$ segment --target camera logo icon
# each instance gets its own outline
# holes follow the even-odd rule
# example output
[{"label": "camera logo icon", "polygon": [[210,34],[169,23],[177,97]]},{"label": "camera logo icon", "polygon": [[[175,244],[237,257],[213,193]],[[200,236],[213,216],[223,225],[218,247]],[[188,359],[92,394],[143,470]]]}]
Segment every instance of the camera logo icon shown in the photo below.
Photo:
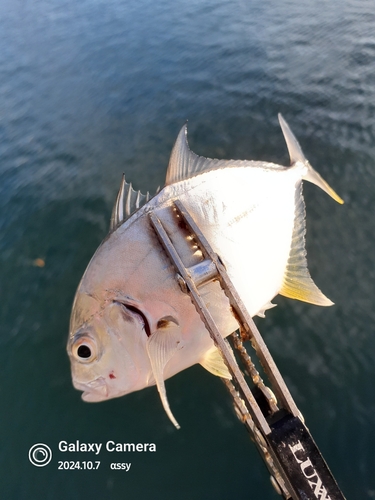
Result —
[{"label": "camera logo icon", "polygon": [[43,443],[37,443],[32,446],[29,451],[28,457],[31,464],[37,467],[43,467],[49,464],[52,458],[52,451],[49,446]]}]

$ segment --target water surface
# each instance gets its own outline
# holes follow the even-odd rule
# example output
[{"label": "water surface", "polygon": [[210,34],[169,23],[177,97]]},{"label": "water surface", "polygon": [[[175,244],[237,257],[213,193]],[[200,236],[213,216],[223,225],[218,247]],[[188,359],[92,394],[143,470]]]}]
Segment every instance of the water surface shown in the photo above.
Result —
[{"label": "water surface", "polygon": [[[234,414],[221,382],[196,366],[167,381],[169,400],[182,429],[176,432],[164,414],[155,387],[95,406],[83,403],[71,384],[69,363],[65,351],[70,309],[76,286],[94,250],[106,234],[112,206],[123,170],[137,189],[154,191],[163,182],[171,148],[181,126],[188,118],[190,146],[196,153],[211,157],[267,160],[287,164],[287,153],[277,121],[277,112],[284,113],[311,163],[346,201],[342,208],[314,186],[306,185],[308,264],[315,282],[336,305],[328,310],[277,297],[278,307],[257,323],[335,477],[348,499],[375,499],[374,318],[374,285],[375,59],[374,10],[372,1],[308,2],[265,0],[134,1],[4,0],[0,4],[0,131],[1,393],[2,400],[0,449],[2,494],[8,499],[173,499],[278,499],[270,486],[267,471]],[[57,447],[61,440],[87,442],[156,442],[157,453],[136,453],[114,458],[109,452],[101,454],[99,471],[58,471],[57,462],[68,458]],[[47,442],[55,455],[46,468],[34,468],[26,458],[31,444]],[[133,462],[130,472],[109,470],[109,462]],[[44,260],[45,267],[34,265],[37,258]],[[81,452],[76,459],[88,459]]]}]

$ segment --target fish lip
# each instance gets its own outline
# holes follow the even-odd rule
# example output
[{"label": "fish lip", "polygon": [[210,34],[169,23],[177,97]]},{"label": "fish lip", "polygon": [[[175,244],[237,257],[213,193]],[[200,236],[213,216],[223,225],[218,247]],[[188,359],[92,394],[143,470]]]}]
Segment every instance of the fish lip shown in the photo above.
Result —
[{"label": "fish lip", "polygon": [[84,401],[100,401],[108,398],[109,393],[108,386],[106,382],[104,377],[100,376],[90,382],[82,383],[74,381],[74,385],[76,389],[83,391],[81,396]]}]

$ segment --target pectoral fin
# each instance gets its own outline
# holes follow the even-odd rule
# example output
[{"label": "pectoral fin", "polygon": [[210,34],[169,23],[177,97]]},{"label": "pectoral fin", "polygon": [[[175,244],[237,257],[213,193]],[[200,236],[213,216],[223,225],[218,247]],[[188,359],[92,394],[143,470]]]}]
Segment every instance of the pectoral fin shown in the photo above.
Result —
[{"label": "pectoral fin", "polygon": [[173,326],[158,330],[152,334],[147,340],[146,346],[156,384],[163,406],[168,416],[177,429],[181,428],[172,413],[168,401],[164,381],[164,369],[167,363],[182,346],[182,341],[179,327]]},{"label": "pectoral fin", "polygon": [[230,373],[227,367],[224,362],[222,357],[218,349],[214,345],[206,354],[200,362],[201,366],[214,375],[224,378],[228,379],[232,378]]}]

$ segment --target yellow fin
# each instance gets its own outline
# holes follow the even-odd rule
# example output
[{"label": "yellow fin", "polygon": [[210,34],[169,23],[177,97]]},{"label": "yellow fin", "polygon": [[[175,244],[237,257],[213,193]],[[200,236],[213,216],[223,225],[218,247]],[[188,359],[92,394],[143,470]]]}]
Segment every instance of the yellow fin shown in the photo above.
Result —
[{"label": "yellow fin", "polygon": [[304,174],[303,179],[307,180],[321,188],[324,191],[336,201],[340,204],[344,204],[344,200],[340,197],[337,194],[320,175],[310,164],[308,161],[306,164],[307,168],[307,172]]},{"label": "yellow fin", "polygon": [[287,123],[279,112],[278,117],[279,121],[285,140],[287,144],[288,150],[290,156],[291,164],[292,165],[298,162],[302,162],[307,168],[302,178],[316,185],[319,187],[340,204],[345,203],[337,194],[311,165],[305,157],[300,145]]},{"label": "yellow fin", "polygon": [[230,373],[227,367],[224,362],[222,357],[218,349],[214,345],[205,355],[203,359],[199,362],[205,369],[214,375],[224,378],[228,379],[232,378]]},{"label": "yellow fin", "polygon": [[279,293],[283,296],[321,306],[331,306],[335,304],[323,294],[313,281],[307,271],[307,276],[299,276],[295,278],[292,274],[286,275],[285,274],[283,286]]},{"label": "yellow fin", "polygon": [[302,194],[302,181],[296,188],[296,198],[295,219],[290,253],[284,275],[282,286],[279,292],[280,294],[289,298],[295,299],[321,306],[330,306],[334,303],[324,295],[314,283],[309,273],[307,266],[305,243],[305,206]]}]

